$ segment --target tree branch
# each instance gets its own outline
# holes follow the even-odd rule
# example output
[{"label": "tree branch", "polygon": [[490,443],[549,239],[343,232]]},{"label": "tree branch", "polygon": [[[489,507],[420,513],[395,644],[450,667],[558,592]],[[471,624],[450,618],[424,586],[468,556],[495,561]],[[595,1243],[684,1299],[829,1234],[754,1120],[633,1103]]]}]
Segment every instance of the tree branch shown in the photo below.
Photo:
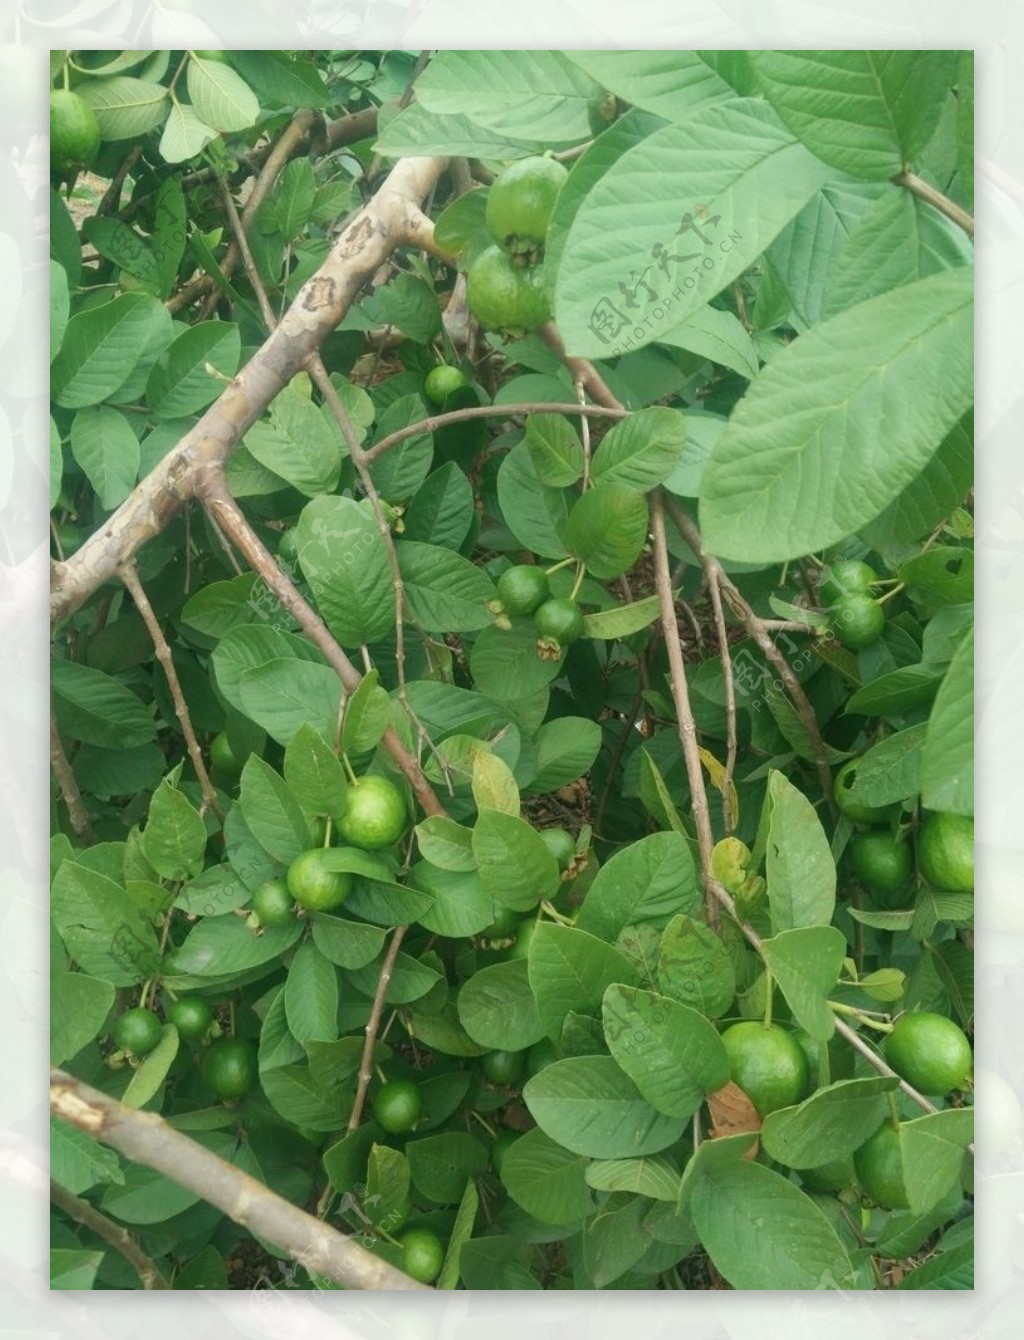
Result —
[{"label": "tree branch", "polygon": [[690,787],[692,808],[700,855],[706,904],[711,925],[717,925],[717,906],[711,894],[713,879],[711,861],[714,844],[694,718],[690,704],[672,587],[665,532],[663,503],[660,489],[651,494],[651,528],[654,544],[655,580],[670,669],[670,687],[677,714],[678,730]]},{"label": "tree branch", "polygon": [[272,1192],[259,1181],[169,1126],[159,1115],[148,1111],[128,1108],[63,1071],[55,1069],[51,1070],[50,1111],[135,1162],[153,1168],[224,1212],[232,1220],[275,1245],[302,1265],[350,1289],[422,1290],[423,1286],[321,1221]]},{"label": "tree branch", "polygon": [[142,585],[133,561],[123,568],[120,575],[148,630],[156,655],[165,675],[176,715],[184,737],[187,750],[200,785],[204,807],[208,807],[223,822],[224,812],[206,768],[173,660],[172,652],[156,615]]},{"label": "tree branch", "polygon": [[567,354],[561,336],[553,322],[549,322],[539,329],[538,334],[563,360],[573,377],[597,403],[610,409],[624,411],[624,407],[597,372],[590,362]]},{"label": "tree branch", "polygon": [[160,532],[185,503],[195,496],[202,472],[221,468],[244,434],[347,312],[359,291],[396,247],[410,241],[409,216],[443,169],[446,160],[435,158],[401,159],[379,190],[339,236],[322,266],[304,285],[276,329],[193,428],[115,512],[66,562],[53,564],[52,620],[65,619],[131,560],[145,542]]},{"label": "tree branch", "polygon": [[50,718],[50,754],[51,766],[60,791],[66,803],[70,820],[76,835],[91,845],[95,840],[89,817],[73,770],[65,752],[60,736],[55,714],[51,707]]},{"label": "tree branch", "polygon": [[373,1057],[386,995],[401,944],[408,927],[403,925],[395,928],[382,965],[365,1031],[365,1041],[361,1056],[355,1101],[348,1122],[348,1131],[356,1130],[361,1121],[368,1088],[373,1076]]},{"label": "tree branch", "polygon": [[139,1276],[144,1289],[166,1290],[172,1287],[151,1258],[146,1255],[128,1232],[85,1200],[75,1195],[51,1179],[50,1184],[50,1200],[69,1216],[107,1242],[125,1258]]}]

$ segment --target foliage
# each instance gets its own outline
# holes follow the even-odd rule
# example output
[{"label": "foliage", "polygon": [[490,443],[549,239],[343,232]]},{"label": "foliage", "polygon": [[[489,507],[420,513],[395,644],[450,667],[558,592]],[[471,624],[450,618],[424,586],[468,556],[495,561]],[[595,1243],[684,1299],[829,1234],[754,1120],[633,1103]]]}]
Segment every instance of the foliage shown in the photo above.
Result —
[{"label": "foliage", "polygon": [[[907,1287],[968,1287],[970,1052],[957,1052],[956,1088],[922,1104],[885,1063],[892,1018],[926,1012],[972,1033],[972,524],[971,169],[970,57],[954,52],[440,52],[419,69],[406,52],[54,52],[53,84],[91,107],[103,141],[88,177],[56,163],[51,201],[52,517],[57,574],[81,573],[115,542],[126,559],[54,628],[53,1062],[129,1107],[147,1109],[294,1205],[315,1206],[384,1261],[443,1289],[638,1288],[877,1289],[931,1251]],[[246,1232],[183,1186],[54,1119],[53,1179],[124,1229],[176,1288],[315,1287],[325,1282],[260,1234],[258,1277],[236,1273]],[[283,379],[267,359],[268,321],[315,294],[319,266],[366,243],[355,215],[408,156],[461,159],[438,179],[420,246],[396,249],[319,345],[322,364]],[[169,502],[142,544],[135,503],[178,444],[218,431],[218,401],[253,367],[270,390],[223,472],[243,515]],[[53,1228],[55,1287],[137,1288],[132,1264],[62,1204]],[[484,259],[530,301],[472,323],[462,278]],[[517,213],[514,164],[546,154],[545,192]],[[729,1054],[754,1029],[756,1085]],[[134,1048],[121,1021],[142,1006],[153,1024]],[[918,833],[955,833],[921,863]]]}]

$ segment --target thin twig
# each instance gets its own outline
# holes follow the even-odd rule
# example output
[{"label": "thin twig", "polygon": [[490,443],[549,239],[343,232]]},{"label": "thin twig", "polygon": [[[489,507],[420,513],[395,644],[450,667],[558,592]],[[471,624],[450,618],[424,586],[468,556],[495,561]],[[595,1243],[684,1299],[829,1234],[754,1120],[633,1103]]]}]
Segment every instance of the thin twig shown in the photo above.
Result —
[{"label": "thin twig", "polygon": [[[318,647],[337,673],[347,693],[354,692],[363,677],[331,634],[319,616],[306,601],[257,536],[229,491],[221,471],[207,471],[203,476],[197,490],[203,503],[269,589],[294,617],[314,645]],[[415,758],[406,748],[393,728],[389,727],[382,737],[381,744],[408,780],[418,803],[427,815],[443,815],[445,811]]]},{"label": "thin twig", "polygon": [[365,1040],[360,1063],[355,1100],[347,1128],[350,1132],[359,1126],[365,1104],[368,1088],[373,1076],[373,1057],[387,990],[391,980],[400,947],[408,927],[402,925],[395,928],[382,965],[369,1017],[365,1029]]},{"label": "thin twig", "polygon": [[713,880],[711,862],[714,843],[695,724],[690,703],[672,587],[664,523],[664,510],[660,490],[651,495],[651,530],[654,543],[655,580],[670,669],[670,686],[677,717],[677,725],[690,787],[692,812],[696,829],[709,921],[712,926],[718,925],[717,906],[709,891]]},{"label": "thin twig", "polygon": [[912,172],[907,171],[892,177],[893,181],[935,208],[963,230],[973,239],[974,235],[974,218],[942,193]]},{"label": "thin twig", "polygon": [[138,575],[134,561],[121,569],[122,581],[129,592],[152,640],[157,659],[163,670],[177,718],[184,737],[187,751],[198,779],[203,799],[203,808],[209,808],[223,822],[225,815],[205,765],[182,688],[173,660],[171,649]]},{"label": "thin twig", "polygon": [[77,836],[90,844],[94,842],[95,838],[76,778],[61,741],[55,714],[51,707],[50,720],[50,756],[53,773],[66,804],[72,826]]},{"label": "thin twig", "polygon": [[700,560],[710,580],[716,580],[733,612],[764,654],[776,668],[792,700],[810,741],[819,782],[833,818],[837,816],[833,795],[832,778],[825,747],[813,708],[793,670],[757,615],[725,572],[717,558],[704,550],[699,530],[671,495],[663,494],[665,508],[680,534]]},{"label": "thin twig", "polygon": [[136,144],[128,152],[118,167],[96,209],[95,213],[98,218],[114,211],[120,203],[121,194],[124,182],[129,173],[142,154],[142,144]]},{"label": "thin twig", "polygon": [[94,1138],[116,1149],[128,1159],[156,1170],[217,1208],[233,1220],[309,1269],[347,1288],[419,1290],[425,1287],[339,1232],[270,1190],[266,1185],[177,1130],[156,1113],[128,1107],[62,1070],[52,1069],[50,1084],[50,1112]]},{"label": "thin twig", "polygon": [[87,1228],[108,1243],[126,1259],[139,1277],[144,1289],[169,1290],[171,1285],[149,1256],[145,1254],[127,1231],[89,1203],[51,1179],[50,1184],[50,1200],[70,1217]]},{"label": "thin twig", "polygon": [[452,424],[478,418],[503,417],[524,417],[535,413],[554,414],[576,414],[593,417],[618,419],[628,417],[629,412],[622,408],[564,402],[559,403],[524,402],[515,404],[482,406],[474,406],[430,416],[384,437],[363,452],[363,459],[369,466],[394,446],[409,438],[438,430]]},{"label": "thin twig", "polygon": [[723,823],[726,834],[732,833],[737,817],[733,812],[732,783],[736,763],[738,748],[736,700],[728,636],[722,604],[721,593],[716,574],[710,574],[708,584],[713,610],[722,666],[726,700],[727,752],[722,788]]}]

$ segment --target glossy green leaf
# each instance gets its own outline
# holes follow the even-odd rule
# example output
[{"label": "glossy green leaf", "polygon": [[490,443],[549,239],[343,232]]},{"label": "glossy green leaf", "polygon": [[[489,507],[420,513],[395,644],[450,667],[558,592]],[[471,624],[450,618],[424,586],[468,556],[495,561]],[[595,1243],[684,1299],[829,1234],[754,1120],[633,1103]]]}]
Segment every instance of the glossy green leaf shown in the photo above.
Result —
[{"label": "glossy green leaf", "polygon": [[572,507],[564,528],[565,543],[570,553],[584,562],[593,576],[605,581],[618,576],[632,567],[640,555],[647,537],[648,523],[647,501],[642,493],[622,483],[602,481],[579,498]]}]

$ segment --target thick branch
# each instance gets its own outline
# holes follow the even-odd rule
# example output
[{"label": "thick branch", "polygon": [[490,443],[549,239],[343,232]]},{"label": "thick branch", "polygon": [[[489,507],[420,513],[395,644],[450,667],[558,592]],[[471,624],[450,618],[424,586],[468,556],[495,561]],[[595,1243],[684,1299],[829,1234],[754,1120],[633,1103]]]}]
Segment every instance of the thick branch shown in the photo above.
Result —
[{"label": "thick branch", "polygon": [[322,267],[307,281],[271,336],[180,443],[68,561],[53,565],[52,620],[66,619],[105,582],[113,579],[145,542],[159,533],[182,506],[195,496],[198,478],[204,471],[221,469],[243,435],[345,315],[359,291],[398,245],[419,244],[409,220],[445,165],[443,158],[413,158],[400,161],[375,195],[339,236]]},{"label": "thick branch", "polygon": [[[211,470],[204,475],[200,490],[201,499],[215,522],[235,545],[281,603],[297,620],[310,641],[319,648],[338,675],[346,692],[352,694],[364,677],[332,636],[318,615],[306,601],[253,531],[228,489],[222,472]],[[414,756],[408,751],[392,727],[382,735],[381,744],[405,775],[420,806],[427,815],[441,815],[445,812]]]},{"label": "thick branch", "polygon": [[50,1110],[96,1139],[111,1146],[132,1161],[153,1168],[223,1211],[235,1222],[274,1244],[302,1265],[347,1288],[419,1290],[424,1287],[324,1223],[270,1191],[265,1185],[169,1126],[157,1113],[128,1108],[61,1070],[51,1070]]},{"label": "thick branch", "polygon": [[50,1186],[50,1200],[70,1217],[87,1228],[115,1248],[128,1262],[137,1273],[144,1289],[166,1290],[172,1287],[155,1264],[141,1249],[129,1233],[85,1200],[75,1195],[51,1179]]},{"label": "thick branch", "polygon": [[607,385],[590,362],[567,354],[559,332],[552,321],[540,328],[538,333],[551,348],[562,358],[574,379],[596,402],[610,409],[623,411],[624,407]]}]

